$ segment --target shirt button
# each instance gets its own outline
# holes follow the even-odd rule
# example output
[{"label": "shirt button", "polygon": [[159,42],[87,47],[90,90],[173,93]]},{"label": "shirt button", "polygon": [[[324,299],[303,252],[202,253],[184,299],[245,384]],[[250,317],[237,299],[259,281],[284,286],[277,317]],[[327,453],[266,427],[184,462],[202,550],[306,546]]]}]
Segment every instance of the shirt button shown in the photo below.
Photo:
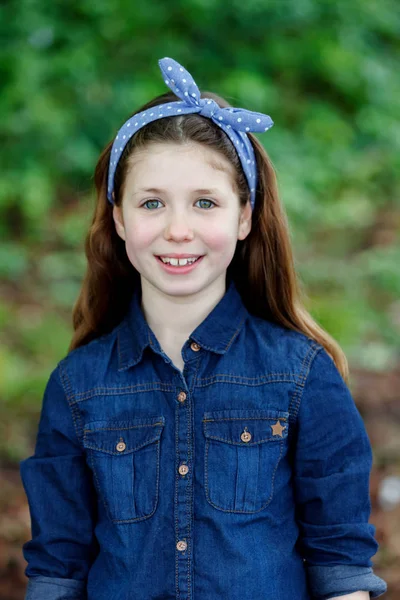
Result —
[{"label": "shirt button", "polygon": [[176,546],[178,550],[182,551],[186,550],[187,546],[187,545],[186,541],[182,540],[180,540],[177,544]]},{"label": "shirt button", "polygon": [[187,465],[185,464],[181,464],[178,469],[180,474],[182,475],[186,475],[188,473],[189,469]]},{"label": "shirt button", "polygon": [[183,402],[185,401],[187,396],[185,392],[183,391],[182,391],[178,394],[178,398],[177,396],[179,402]]},{"label": "shirt button", "polygon": [[251,436],[250,432],[247,431],[247,426],[241,435],[241,439],[243,442],[247,442],[251,440],[252,436]]},{"label": "shirt button", "polygon": [[126,447],[126,444],[122,441],[120,441],[116,446],[117,451],[120,452],[124,451]]},{"label": "shirt button", "polygon": [[192,350],[196,352],[200,350],[201,348],[196,342],[192,342],[190,347],[191,347]]}]

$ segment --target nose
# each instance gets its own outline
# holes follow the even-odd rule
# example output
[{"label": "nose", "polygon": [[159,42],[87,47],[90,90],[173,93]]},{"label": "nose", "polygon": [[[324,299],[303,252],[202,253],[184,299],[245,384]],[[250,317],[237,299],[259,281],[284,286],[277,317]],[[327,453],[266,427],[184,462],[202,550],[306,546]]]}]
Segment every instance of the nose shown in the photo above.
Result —
[{"label": "nose", "polygon": [[172,211],[168,219],[168,221],[165,227],[165,239],[172,239],[177,241],[181,241],[186,239],[190,240],[193,239],[193,230],[190,224],[189,220],[183,211]]}]

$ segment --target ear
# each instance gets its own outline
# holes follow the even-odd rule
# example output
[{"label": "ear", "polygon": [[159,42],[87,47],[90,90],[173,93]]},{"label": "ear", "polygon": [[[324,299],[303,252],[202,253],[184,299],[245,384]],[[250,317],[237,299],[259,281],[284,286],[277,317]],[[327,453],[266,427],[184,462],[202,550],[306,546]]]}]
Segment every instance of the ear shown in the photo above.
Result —
[{"label": "ear", "polygon": [[117,233],[121,239],[125,240],[125,230],[123,220],[123,216],[121,207],[119,206],[114,205],[113,208],[113,217]]},{"label": "ear", "polygon": [[245,239],[251,230],[251,226],[252,212],[250,201],[248,200],[245,206],[241,209],[241,213],[239,222],[238,235],[238,240],[242,240]]}]

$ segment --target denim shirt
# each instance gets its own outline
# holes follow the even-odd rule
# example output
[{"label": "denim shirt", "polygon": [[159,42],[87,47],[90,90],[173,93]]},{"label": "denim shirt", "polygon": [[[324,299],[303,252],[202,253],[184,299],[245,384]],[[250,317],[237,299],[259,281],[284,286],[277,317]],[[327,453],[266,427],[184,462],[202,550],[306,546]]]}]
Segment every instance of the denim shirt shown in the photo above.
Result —
[{"label": "denim shirt", "polygon": [[52,371],[45,390],[34,455],[20,462],[20,470],[31,513],[32,539],[23,545],[28,584],[25,600],[286,600],[326,599],[365,589],[373,599],[387,591],[386,582],[374,574],[371,558],[378,550],[374,526],[368,523],[371,507],[368,487],[373,454],[363,421],[345,382],[324,347],[302,334],[248,313],[232,280],[224,296],[182,346],[183,372],[167,357],[143,316],[140,290],[133,294],[127,315],[112,332],[70,352]]}]

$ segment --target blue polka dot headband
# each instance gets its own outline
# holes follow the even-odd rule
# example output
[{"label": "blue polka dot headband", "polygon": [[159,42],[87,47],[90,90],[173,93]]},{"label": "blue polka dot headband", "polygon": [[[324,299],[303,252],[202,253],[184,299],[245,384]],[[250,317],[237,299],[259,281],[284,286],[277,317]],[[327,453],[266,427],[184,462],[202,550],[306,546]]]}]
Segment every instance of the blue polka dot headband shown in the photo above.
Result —
[{"label": "blue polka dot headband", "polygon": [[159,105],[138,113],[127,120],[119,130],[113,143],[110,156],[108,178],[107,197],[110,203],[113,204],[114,176],[118,162],[129,139],[141,128],[151,121],[169,116],[196,113],[211,119],[224,130],[231,140],[239,156],[249,186],[251,206],[254,210],[255,192],[257,185],[257,172],[254,151],[246,132],[264,132],[271,128],[274,123],[268,115],[239,108],[221,108],[213,99],[201,98],[200,91],[191,75],[176,61],[171,58],[166,57],[158,61],[165,82],[176,95],[183,100]]}]

